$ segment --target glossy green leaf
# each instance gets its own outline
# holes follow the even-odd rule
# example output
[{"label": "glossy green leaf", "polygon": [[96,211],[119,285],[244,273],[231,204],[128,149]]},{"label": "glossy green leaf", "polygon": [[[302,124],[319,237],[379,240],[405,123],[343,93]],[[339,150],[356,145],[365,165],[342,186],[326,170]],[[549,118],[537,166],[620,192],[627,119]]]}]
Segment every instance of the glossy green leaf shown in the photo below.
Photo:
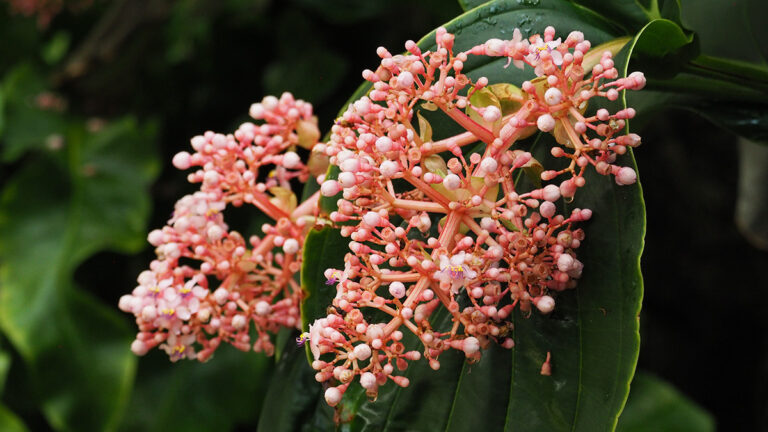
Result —
[{"label": "glossy green leaf", "polygon": [[310,368],[303,351],[289,340],[283,357],[278,363],[270,385],[266,392],[265,400],[257,431],[263,432],[294,431],[326,431],[333,430],[333,410],[325,404],[322,395],[323,387],[314,380],[314,371]]},{"label": "glossy green leaf", "polygon": [[22,421],[12,412],[8,408],[1,404],[0,405],[0,429],[4,432],[27,432],[28,430]]},{"label": "glossy green leaf", "polygon": [[[63,101],[60,97],[47,91],[45,81],[31,66],[23,64],[16,67],[5,75],[0,90],[0,144],[0,161],[11,162],[17,159],[28,150],[33,149],[58,148],[66,128],[66,124],[63,116],[59,111],[64,108]],[[41,105],[50,107],[43,109]]]},{"label": "glossy green leaf", "polygon": [[187,361],[171,363],[163,352],[154,352],[143,358],[139,365],[136,388],[128,408],[129,414],[120,425],[120,429],[126,431],[152,431],[163,432],[175,430],[191,430],[224,431],[231,430],[236,426],[246,426],[255,427],[273,369],[273,359],[255,352],[245,353],[227,345],[219,348],[212,359],[206,363]]},{"label": "glossy green leaf", "polygon": [[669,19],[680,25],[681,21],[680,14],[681,14],[679,0],[613,0],[609,1],[595,0],[572,0],[573,2],[583,6],[611,20],[618,26],[622,26],[624,30],[630,33],[634,33],[652,20],[663,18]]},{"label": "glossy green leaf", "polygon": [[4,394],[3,393],[6,377],[11,365],[11,357],[9,353],[0,348],[0,395]]},{"label": "glossy green leaf", "polygon": [[135,251],[144,245],[145,225],[150,206],[147,189],[159,168],[151,148],[155,128],[138,125],[133,119],[125,119],[92,134],[76,123],[69,126],[61,150],[35,155],[6,184],[0,199],[0,303],[0,327],[27,364],[31,382],[36,386],[43,412],[52,426],[60,430],[111,430],[115,428],[127,403],[135,370],[136,359],[128,349],[133,332],[113,305],[104,305],[90,294],[75,288],[71,276],[78,264],[97,250]]},{"label": "glossy green leaf", "polygon": [[[642,112],[674,108],[693,111],[722,127],[756,142],[768,142],[768,109],[765,101],[768,96],[768,70],[760,53],[767,48],[764,42],[766,33],[762,26],[753,26],[755,16],[765,15],[767,3],[763,2],[742,1],[727,7],[717,0],[683,1],[683,19],[686,25],[696,32],[702,54],[681,66],[679,59],[674,59],[672,66],[668,61],[648,61],[648,56],[637,56],[633,50],[632,69],[646,70],[656,64],[656,71],[668,66],[678,74],[672,78],[663,73],[655,79],[650,75],[647,88],[641,92],[633,92],[628,95],[628,103]],[[668,28],[671,33],[675,33],[670,24],[650,23],[636,38],[636,45],[640,47],[652,47],[657,44],[656,50],[672,52],[674,46],[665,46],[675,40],[680,44],[679,34],[668,41],[653,33],[661,26]],[[729,28],[729,38],[722,37],[722,28]],[[652,118],[646,115],[638,118],[640,124]],[[715,14],[718,18],[718,26],[712,26],[712,18]]]},{"label": "glossy green leaf", "polygon": [[465,12],[480,6],[484,4],[489,2],[489,0],[458,0],[458,2],[461,7]]},{"label": "glossy green leaf", "polygon": [[[452,430],[504,430],[593,431],[612,430],[626,399],[639,348],[638,319],[642,290],[639,263],[644,231],[644,209],[639,185],[619,187],[609,178],[590,173],[587,178],[588,185],[571,205],[594,210],[593,220],[583,225],[587,236],[578,252],[586,270],[578,288],[558,295],[556,311],[547,318],[534,313],[529,319],[515,314],[515,349],[490,348],[476,365],[465,364],[463,356],[451,352],[441,355],[441,369],[433,372],[424,361],[414,362],[405,373],[412,384],[404,390],[393,384],[382,387],[377,401],[368,401],[359,385],[354,384],[347,392],[337,413],[341,430],[360,431],[412,430],[417,431]],[[595,45],[617,38],[621,34],[613,25],[596,14],[565,1],[545,0],[539,2],[495,1],[477,8],[446,24],[447,29],[456,34],[456,50],[465,50],[492,37],[511,37],[511,28],[520,27],[528,36],[552,24],[561,35],[579,29]],[[317,275],[325,268],[343,266],[344,241],[337,235],[317,236],[305,245],[305,272],[313,277],[301,278],[310,295],[304,305],[311,304],[304,315],[304,325],[323,315],[336,290],[327,289]],[[506,82],[517,84],[532,77],[532,71],[504,67],[505,59],[470,59],[465,64],[465,71],[474,78],[485,75],[491,83]],[[423,111],[438,139],[459,131],[452,121],[438,113]],[[554,138],[548,135],[528,140],[523,148],[532,148],[536,157],[543,161]],[[552,353],[553,376],[542,376],[539,372],[548,351]],[[434,32],[418,43],[423,50],[433,49]],[[434,320],[449,319],[446,313],[436,313]],[[633,165],[631,154],[619,163]],[[416,348],[413,338],[406,337],[406,345]],[[354,97],[364,94],[368,87],[363,86]],[[308,401],[304,409],[311,410],[314,404]]]},{"label": "glossy green leaf", "polygon": [[715,431],[715,426],[712,416],[683,395],[668,383],[649,374],[639,373],[633,380],[629,397],[625,409],[620,418],[617,429],[618,432],[711,432]]},{"label": "glossy green leaf", "polygon": [[[300,274],[303,296],[301,310],[303,331],[308,331],[308,327],[315,319],[326,315],[326,309],[330,305],[330,301],[336,294],[336,284],[327,284],[324,273],[327,268],[344,269],[343,257],[348,251],[349,240],[342,237],[338,229],[327,227],[320,230],[311,230],[305,240],[303,251],[301,275]],[[309,350],[306,355],[311,363]]]},{"label": "glossy green leaf", "polygon": [[647,24],[638,34],[635,39],[632,54],[634,62],[640,65],[642,70],[650,77],[657,78],[670,78],[674,76],[692,59],[698,55],[698,45],[695,41],[693,36],[688,34],[678,25],[670,20],[662,19],[657,19]]}]

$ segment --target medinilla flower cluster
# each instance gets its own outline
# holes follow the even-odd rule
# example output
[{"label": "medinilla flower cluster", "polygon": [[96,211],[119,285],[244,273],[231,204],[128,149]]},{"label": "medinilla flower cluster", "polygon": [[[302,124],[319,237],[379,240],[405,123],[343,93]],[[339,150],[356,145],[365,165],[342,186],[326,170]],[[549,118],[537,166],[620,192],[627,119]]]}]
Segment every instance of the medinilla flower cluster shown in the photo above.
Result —
[{"label": "medinilla flower cluster", "polygon": [[[524,313],[550,313],[555,307],[555,292],[575,287],[583,267],[576,254],[585,233],[573,224],[590,219],[592,210],[576,208],[564,215],[556,203],[571,199],[586,182],[584,174],[591,167],[600,174],[611,175],[620,186],[636,182],[634,169],[617,165],[615,158],[641,142],[637,135],[622,133],[626,120],[636,115],[631,107],[614,113],[602,108],[589,118],[585,114],[589,99],[602,98],[615,102],[621,89],[642,89],[646,79],[638,72],[619,79],[610,51],[594,53],[581,32],[573,31],[564,40],[555,38],[554,27],[525,41],[516,29],[511,40],[492,39],[463,53],[454,51],[454,36],[442,28],[436,31],[436,49],[425,53],[412,41],[405,43],[406,54],[394,55],[379,47],[380,65],[375,71],[365,70],[362,77],[374,84],[371,92],[350,105],[333,127],[330,140],[314,149],[327,155],[340,172],[322,183],[321,193],[330,198],[342,193],[330,220],[341,225],[341,234],[350,239],[344,269],[328,269],[325,276],[338,286],[329,314],[310,325],[309,342],[317,381],[331,383],[325,393],[326,402],[334,407],[356,377],[371,399],[389,380],[406,387],[410,381],[395,371],[407,368],[407,362],[424,358],[434,370],[440,367],[439,355],[449,349],[461,350],[470,362],[480,359],[482,349],[492,343],[512,348],[510,316],[516,306]],[[538,78],[522,83],[520,88],[507,84],[490,84],[486,78],[472,79],[462,72],[470,56],[505,57],[517,67],[533,67]],[[542,170],[531,154],[517,148],[516,143],[538,131],[552,133],[558,144],[549,149],[559,168]],[[466,131],[457,135],[432,141],[430,124],[417,111],[421,109],[441,111]],[[404,332],[413,333],[424,349],[405,351]],[[533,172],[537,177],[525,191],[519,178]],[[446,320],[433,319],[440,308],[450,317]]]},{"label": "medinilla flower cluster", "polygon": [[[180,152],[173,159],[173,165],[182,170],[196,168],[187,176],[190,182],[200,184],[200,190],[179,200],[167,225],[150,233],[147,240],[156,248],[157,259],[138,278],[139,285],[119,302],[120,309],[135,314],[139,330],[131,349],[140,356],[158,344],[174,361],[184,358],[206,361],[223,341],[243,350],[256,350],[270,354],[275,350],[269,335],[283,327],[298,328],[300,324],[299,307],[301,290],[294,277],[301,267],[301,250],[307,229],[313,225],[318,193],[299,205],[290,185],[292,179],[306,183],[313,175],[297,152],[305,152],[318,142],[319,134],[311,105],[286,93],[279,98],[270,96],[251,106],[250,115],[263,124],[244,123],[231,135],[209,132],[191,139],[193,153]],[[254,205],[274,222],[262,225],[262,235],[246,237],[228,227],[222,213],[229,206]],[[255,329],[256,339],[252,340],[251,329]]]},{"label": "medinilla flower cluster", "polygon": [[[592,210],[576,208],[564,213],[562,200],[570,202],[586,182],[585,173],[590,168],[624,186],[636,182],[634,169],[616,164],[617,156],[640,144],[640,136],[622,132],[635,111],[631,108],[586,114],[590,98],[617,99],[621,90],[639,90],[646,84],[642,72],[620,78],[609,51],[594,50],[581,32],[573,31],[562,41],[549,26],[543,34],[524,39],[516,28],[511,40],[492,39],[461,53],[454,50],[454,36],[441,27],[436,33],[436,49],[424,53],[412,40],[405,43],[406,54],[394,55],[379,47],[380,67],[362,73],[374,86],[367,95],[353,102],[334,124],[328,142],[318,143],[320,134],[310,105],[287,94],[252,105],[250,114],[262,124],[244,123],[231,135],[207,132],[190,140],[195,153],[179,152],[172,161],[178,169],[197,168],[187,178],[201,189],[179,200],[167,226],[148,235],[157,255],[133,292],[120,298],[120,308],[135,315],[140,330],[131,347],[138,356],[159,345],[174,361],[184,358],[206,361],[223,341],[243,350],[275,351],[270,336],[282,327],[299,328],[301,291],[295,277],[301,266],[301,250],[309,227],[319,222],[319,195],[336,199],[336,209],[328,217],[350,241],[343,268],[325,270],[326,284],[335,284],[337,293],[325,317],[316,320],[297,341],[309,343],[317,381],[326,383],[325,400],[334,407],[356,378],[371,399],[390,380],[405,388],[410,380],[397,373],[423,357],[434,370],[440,368],[440,355],[448,349],[460,350],[473,363],[490,343],[513,348],[511,315],[516,307],[524,314],[553,312],[557,292],[575,287],[584,267],[576,254],[585,234],[576,224],[591,219]],[[486,77],[471,78],[462,72],[469,57],[504,57],[518,68],[532,67],[537,77],[517,87],[507,83],[490,83]],[[228,206],[253,205],[274,221],[263,225],[261,236],[245,237],[227,226],[222,213]],[[538,131],[553,134],[552,165],[546,168],[518,144]],[[465,130],[457,135],[432,139],[433,129],[421,111],[442,115]],[[290,182],[319,181],[321,190],[299,205]],[[417,350],[405,351],[407,332],[421,343]],[[550,374],[549,353],[540,373]],[[298,153],[310,153],[307,164]]]}]

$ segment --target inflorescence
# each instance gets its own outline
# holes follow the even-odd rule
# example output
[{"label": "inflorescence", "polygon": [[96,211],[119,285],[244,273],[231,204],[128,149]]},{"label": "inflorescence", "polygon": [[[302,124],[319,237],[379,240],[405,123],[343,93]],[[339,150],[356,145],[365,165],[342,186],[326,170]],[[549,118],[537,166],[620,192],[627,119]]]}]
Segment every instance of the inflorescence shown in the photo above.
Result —
[{"label": "inflorescence", "polygon": [[[454,52],[454,36],[441,27],[436,33],[436,50],[424,53],[412,40],[405,43],[406,54],[394,55],[379,47],[380,67],[362,72],[374,89],[353,103],[333,125],[329,141],[321,143],[310,105],[287,94],[252,105],[250,115],[264,124],[245,123],[231,136],[208,132],[191,140],[195,153],[180,152],[172,161],[178,169],[198,168],[188,178],[201,190],[180,200],[167,226],[148,235],[158,257],[139,277],[139,286],[120,300],[120,308],[135,315],[140,330],[131,348],[141,356],[157,344],[175,360],[182,358],[208,359],[222,340],[244,350],[274,352],[269,335],[282,327],[299,328],[301,289],[295,279],[307,230],[317,218],[319,196],[340,197],[329,218],[350,241],[344,269],[326,269],[326,282],[338,290],[326,317],[317,320],[296,341],[309,344],[317,381],[326,383],[325,400],[334,407],[356,377],[371,399],[389,379],[405,388],[410,380],[394,372],[423,357],[434,370],[440,367],[439,355],[449,349],[461,350],[472,363],[490,343],[513,348],[511,315],[516,307],[524,314],[553,312],[557,292],[575,287],[584,267],[575,254],[586,235],[574,224],[591,219],[592,210],[577,208],[562,215],[558,202],[572,199],[585,184],[588,167],[624,186],[637,181],[634,169],[616,164],[617,156],[640,144],[640,136],[622,132],[635,113],[631,107],[612,113],[603,108],[586,117],[587,102],[595,97],[615,101],[622,89],[639,90],[646,84],[642,72],[620,79],[610,51],[596,52],[578,30],[560,40],[552,27],[526,40],[516,28],[512,40],[491,39],[464,52]],[[506,83],[490,84],[485,76],[474,80],[462,72],[469,56],[504,57],[518,68],[533,67],[537,77],[518,88]],[[263,236],[246,239],[224,223],[222,211],[228,206],[254,205],[275,222],[262,226]],[[517,143],[538,131],[552,134],[557,142],[549,150],[559,169],[546,169]],[[419,109],[442,112],[465,131],[454,136],[432,140],[432,128]],[[305,181],[321,182],[320,191],[299,205],[289,181]],[[424,349],[406,351],[404,331],[413,334]],[[312,152],[306,165],[295,151],[299,146]],[[323,174],[328,163],[335,167],[336,177]],[[540,373],[550,374],[549,353]],[[448,319],[434,319],[441,308]],[[258,337],[251,341],[251,327]]]},{"label": "inflorescence", "polygon": [[[311,227],[318,197],[317,193],[299,206],[290,185],[292,178],[304,183],[311,177],[310,169],[295,150],[299,147],[309,149],[317,143],[319,134],[311,105],[285,92],[280,99],[270,96],[251,107],[250,115],[264,124],[244,123],[232,134],[226,135],[207,132],[190,140],[194,153],[180,152],[173,159],[174,166],[182,170],[197,167],[188,177],[190,183],[200,183],[200,190],[179,200],[172,217],[164,228],[150,232],[148,240],[156,249],[157,258],[138,278],[139,285],[131,293],[120,298],[120,309],[135,314],[139,332],[131,347],[134,353],[141,355],[158,345],[175,361],[182,358],[206,361],[223,341],[245,351],[251,349],[271,354],[275,348],[268,335],[283,327],[300,328],[299,309],[301,290],[294,278],[301,266],[301,250],[307,229]],[[274,221],[262,226],[263,236],[245,236],[227,227],[222,213],[228,205],[238,206],[253,205]],[[258,337],[253,342],[249,331],[253,326]]]},{"label": "inflorescence", "polygon": [[[336,295],[328,315],[310,325],[310,345],[317,382],[338,382],[324,392],[327,403],[335,406],[356,376],[371,399],[388,380],[405,387],[410,381],[394,371],[406,369],[407,363],[425,357],[433,369],[440,368],[439,355],[450,348],[462,351],[470,362],[479,360],[482,349],[495,342],[508,349],[514,346],[509,318],[515,306],[530,314],[533,306],[545,315],[556,307],[552,293],[575,287],[584,267],[575,254],[585,234],[573,224],[591,219],[592,211],[576,208],[568,214],[559,214],[557,203],[562,197],[570,200],[585,183],[584,172],[591,166],[602,175],[613,175],[617,184],[624,185],[636,182],[635,170],[615,164],[616,156],[641,143],[638,135],[621,133],[626,120],[636,115],[631,107],[612,114],[601,108],[594,116],[584,117],[587,101],[596,97],[615,101],[623,89],[641,89],[646,82],[641,72],[619,79],[610,51],[601,54],[588,71],[584,61],[591,47],[581,32],[573,31],[564,41],[554,39],[555,30],[548,26],[543,35],[524,40],[517,29],[512,40],[492,39],[465,52],[454,52],[454,36],[441,27],[436,34],[437,49],[424,53],[412,40],[406,43],[407,54],[393,56],[384,48],[377,49],[382,62],[376,71],[364,70],[363,77],[374,84],[372,92],[351,104],[333,128],[329,142],[317,145],[340,170],[337,179],[324,180],[321,189],[324,196],[343,194],[330,218],[341,225],[341,234],[351,239],[344,269],[327,269],[327,278],[339,273]],[[541,171],[540,180],[550,184],[527,191],[517,190],[515,180],[522,171],[537,163],[530,153],[514,148],[516,143],[536,131],[553,133],[559,145],[551,147],[551,156],[566,160],[565,169]],[[522,83],[522,89],[492,87],[486,78],[471,79],[461,71],[469,56],[506,57],[518,67],[531,66],[539,78]],[[426,121],[419,118],[419,131],[413,126],[417,107],[441,110],[467,132],[435,141],[425,138]],[[503,110],[501,104],[472,103],[481,92],[490,92],[516,108]],[[424,351],[405,351],[403,332],[410,332],[420,340]],[[439,326],[430,317],[441,307],[451,315],[449,325]],[[481,141],[485,145],[482,151],[469,152],[466,147]]]}]

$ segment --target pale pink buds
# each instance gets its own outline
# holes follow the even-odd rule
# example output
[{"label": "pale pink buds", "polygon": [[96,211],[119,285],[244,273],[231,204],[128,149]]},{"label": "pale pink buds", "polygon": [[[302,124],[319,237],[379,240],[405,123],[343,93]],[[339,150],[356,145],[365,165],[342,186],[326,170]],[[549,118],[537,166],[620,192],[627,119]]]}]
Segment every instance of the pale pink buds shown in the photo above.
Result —
[{"label": "pale pink buds", "polygon": [[362,219],[364,223],[372,227],[374,227],[378,226],[381,220],[381,218],[378,213],[373,211],[369,211],[364,215]]},{"label": "pale pink buds", "polygon": [[537,127],[543,132],[549,132],[553,130],[555,126],[555,121],[553,117],[549,114],[545,114],[540,116],[537,120]]},{"label": "pale pink buds", "polygon": [[487,122],[492,123],[498,120],[501,116],[501,112],[498,107],[492,106],[487,106],[483,114],[483,119]]},{"label": "pale pink buds", "polygon": [[191,156],[188,152],[183,151],[176,154],[173,158],[172,163],[177,169],[184,170],[188,169],[192,165],[190,160]]},{"label": "pale pink buds", "polygon": [[637,178],[635,171],[629,167],[623,167],[618,170],[615,176],[615,182],[620,185],[629,185],[635,183]]},{"label": "pale pink buds", "polygon": [[449,190],[454,190],[458,189],[461,185],[461,181],[459,177],[457,175],[453,174],[449,174],[444,178],[443,183],[444,187]]},{"label": "pale pink buds", "polygon": [[398,164],[393,161],[387,160],[382,162],[379,168],[381,175],[388,178],[393,176],[397,173],[398,169]]},{"label": "pale pink buds", "polygon": [[554,185],[548,185],[543,188],[542,197],[547,201],[552,202],[557,201],[560,197],[560,191],[558,187]]},{"label": "pale pink buds", "polygon": [[389,137],[383,136],[379,138],[378,138],[375,143],[376,149],[380,152],[384,153],[389,152],[392,148],[393,143],[391,139]]},{"label": "pale pink buds", "polygon": [[341,400],[343,393],[336,387],[329,387],[325,392],[324,396],[326,401],[329,406],[333,407],[337,405]]},{"label": "pale pink buds", "polygon": [[364,343],[356,346],[353,351],[356,359],[361,360],[366,360],[370,357],[372,352],[370,346]]},{"label": "pale pink buds", "polygon": [[556,105],[561,102],[563,97],[562,92],[557,88],[553,87],[548,89],[545,93],[544,98],[547,104],[552,105]]},{"label": "pale pink buds", "polygon": [[498,168],[498,163],[495,159],[490,157],[487,157],[481,161],[480,166],[481,170],[485,172],[486,173],[494,173]]},{"label": "pale pink buds", "polygon": [[462,342],[462,350],[467,356],[474,354],[479,351],[480,345],[478,339],[471,336],[466,338]]},{"label": "pale pink buds", "polygon": [[342,189],[338,182],[335,180],[325,180],[321,186],[321,193],[323,196],[330,197],[337,195]]},{"label": "pale pink buds", "polygon": [[394,297],[399,299],[400,298],[404,297],[406,292],[405,286],[400,282],[399,281],[395,281],[390,284],[389,289],[389,293]]},{"label": "pale pink buds", "polygon": [[404,89],[412,87],[414,82],[414,78],[410,71],[404,71],[399,74],[397,78],[397,88]]},{"label": "pale pink buds", "polygon": [[264,316],[268,315],[271,311],[271,307],[269,303],[265,301],[261,301],[256,304],[255,309],[256,314],[260,316]]},{"label": "pale pink buds", "polygon": [[554,309],[555,305],[555,300],[550,296],[546,295],[536,298],[534,298],[533,301],[536,306],[542,314],[547,314],[551,313]]},{"label": "pale pink buds", "polygon": [[375,389],[377,386],[377,382],[376,378],[374,374],[370,372],[364,372],[360,377],[360,383],[363,388],[368,389]]},{"label": "pale pink buds", "polygon": [[294,254],[298,252],[299,248],[299,244],[297,240],[292,238],[288,239],[287,239],[283,245],[283,251],[287,254]]}]

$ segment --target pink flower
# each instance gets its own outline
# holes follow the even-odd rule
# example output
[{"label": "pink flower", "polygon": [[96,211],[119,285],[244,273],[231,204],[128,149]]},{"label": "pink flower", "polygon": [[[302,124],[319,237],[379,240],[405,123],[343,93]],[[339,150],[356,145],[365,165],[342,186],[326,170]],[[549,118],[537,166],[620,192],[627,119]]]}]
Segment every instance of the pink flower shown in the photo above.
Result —
[{"label": "pink flower", "polygon": [[[612,114],[605,109],[588,118],[582,113],[586,102],[595,96],[615,100],[618,89],[641,88],[645,81],[641,74],[610,82],[618,76],[609,52],[589,75],[579,67],[590,46],[580,32],[572,32],[565,40],[555,39],[555,29],[549,26],[542,36],[534,35],[529,45],[516,30],[511,40],[492,39],[465,52],[453,52],[454,37],[444,29],[436,30],[436,49],[425,54],[412,42],[406,42],[406,54],[394,56],[381,47],[378,51],[381,61],[375,71],[367,70],[362,75],[374,85],[369,95],[351,104],[332,128],[329,141],[317,147],[341,170],[338,179],[322,183],[324,196],[342,195],[330,220],[344,223],[340,234],[351,239],[331,312],[310,327],[310,346],[317,381],[344,383],[328,390],[328,403],[336,405],[356,375],[371,398],[389,380],[406,387],[409,380],[394,373],[423,356],[434,370],[440,367],[439,355],[450,348],[462,351],[469,361],[477,361],[490,343],[509,348],[515,345],[510,336],[512,309],[519,308],[524,314],[552,312],[556,306],[556,292],[575,288],[584,268],[576,255],[585,233],[574,225],[591,218],[591,210],[575,208],[569,215],[558,214],[556,200],[574,197],[586,183],[585,172],[590,166],[602,175],[613,175],[619,185],[635,181],[634,170],[616,165],[616,157],[640,142],[639,137],[619,133],[635,110],[625,109]],[[531,65],[542,79],[522,84],[523,95],[514,100],[520,108],[506,113],[496,106],[473,106],[471,95],[489,85],[487,78],[472,79],[461,72],[470,55],[504,57]],[[516,143],[536,130],[553,134],[559,145],[551,148],[552,157],[565,159],[564,169],[542,171],[543,187],[528,189],[514,182],[521,170],[539,164],[530,153],[516,149]],[[437,141],[422,139],[414,125],[417,110],[427,104],[450,118],[466,131]],[[412,332],[423,344],[423,351],[404,352],[402,341],[404,331]],[[447,328],[436,328],[430,318],[437,308],[446,308],[452,318]],[[468,152],[478,141],[485,143],[482,153]],[[484,119],[479,123],[469,117],[473,111]],[[337,270],[328,268],[325,278],[335,277]],[[379,323],[377,316],[388,317]]]},{"label": "pink flower", "polygon": [[[181,152],[174,157],[174,165],[181,169],[197,169],[188,176],[191,182],[200,184],[200,191],[181,198],[176,204],[173,215],[166,226],[149,234],[148,239],[155,248],[157,259],[139,277],[139,286],[130,294],[120,298],[120,309],[135,315],[139,333],[131,348],[140,356],[158,344],[174,361],[184,358],[206,361],[223,341],[243,350],[263,351],[269,354],[275,350],[269,335],[284,327],[298,328],[301,290],[295,278],[301,263],[301,249],[319,194],[299,206],[289,184],[292,179],[309,181],[310,169],[291,148],[296,146],[313,147],[319,136],[310,105],[286,93],[279,98],[269,96],[251,107],[251,115],[264,124],[244,123],[235,133],[226,135],[210,132],[194,137],[190,142],[195,153]],[[226,226],[223,213],[229,205],[240,206],[246,204],[253,205],[275,221],[262,225],[262,236],[253,235],[248,238]],[[251,329],[255,329],[256,339],[252,340]]]}]

